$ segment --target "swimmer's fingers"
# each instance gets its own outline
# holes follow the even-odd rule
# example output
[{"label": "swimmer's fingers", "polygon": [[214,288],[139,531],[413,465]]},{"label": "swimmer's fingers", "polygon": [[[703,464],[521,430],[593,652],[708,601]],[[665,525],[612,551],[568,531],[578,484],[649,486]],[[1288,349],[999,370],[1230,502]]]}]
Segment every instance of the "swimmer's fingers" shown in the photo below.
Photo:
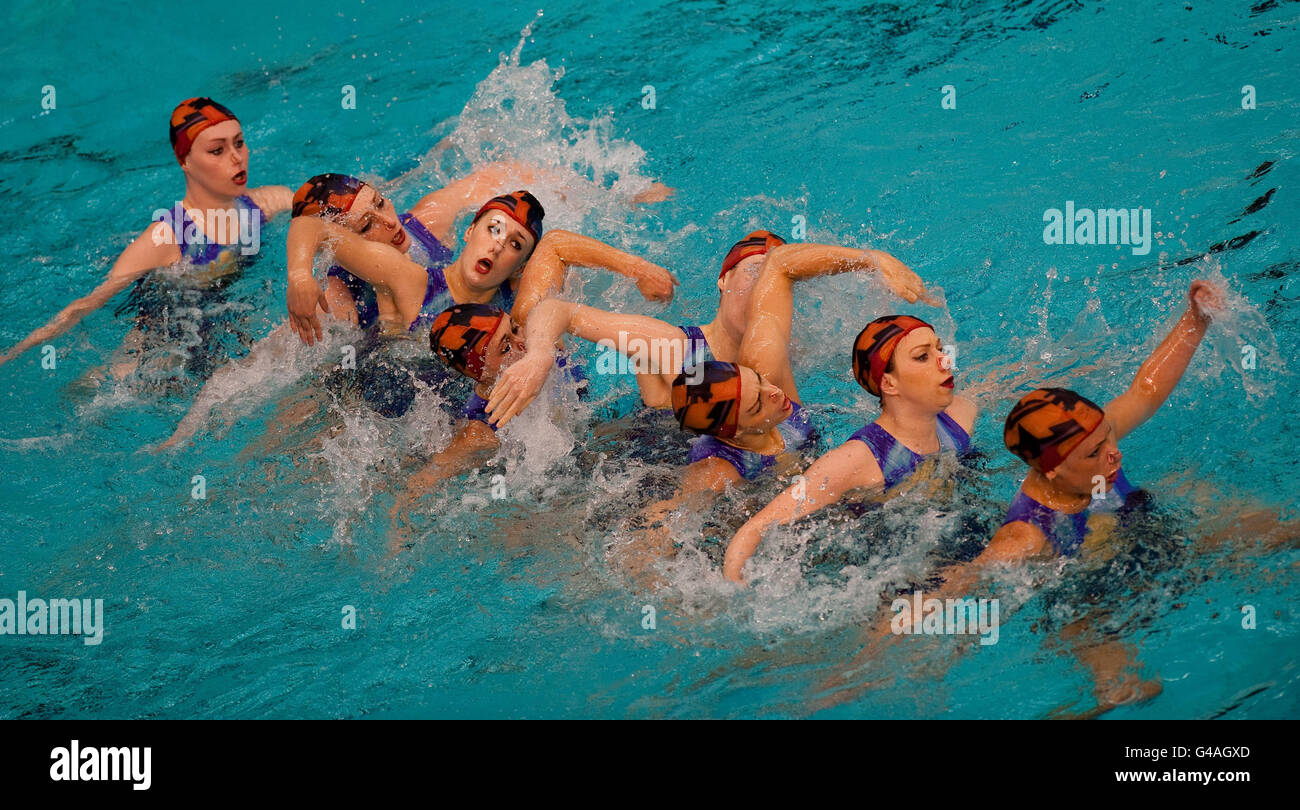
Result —
[{"label": "swimmer's fingers", "polygon": [[1211,320],[1214,314],[1223,310],[1224,304],[1223,291],[1216,285],[1211,282],[1203,280],[1196,280],[1190,285],[1188,293],[1189,303],[1198,316],[1206,320]]},{"label": "swimmer's fingers", "polygon": [[654,265],[650,265],[650,269],[637,282],[638,289],[646,300],[654,302],[667,302],[672,300],[676,286],[680,283],[673,274],[664,268]]},{"label": "swimmer's fingers", "polygon": [[662,202],[675,194],[675,189],[662,183],[654,182],[650,188],[635,195],[632,201],[635,204],[642,204]]}]

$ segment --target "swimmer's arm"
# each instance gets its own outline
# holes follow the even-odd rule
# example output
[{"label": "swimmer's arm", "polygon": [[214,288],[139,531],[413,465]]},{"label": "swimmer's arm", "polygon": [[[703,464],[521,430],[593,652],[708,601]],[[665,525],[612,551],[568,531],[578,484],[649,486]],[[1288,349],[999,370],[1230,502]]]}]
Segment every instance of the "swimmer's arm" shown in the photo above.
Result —
[{"label": "swimmer's arm", "polygon": [[723,571],[725,578],[743,584],[743,567],[758,547],[764,534],[773,524],[786,525],[839,501],[846,493],[858,489],[877,489],[883,484],[883,477],[868,448],[861,442],[852,440],[823,455],[803,475],[804,480],[785,490],[740,528],[727,547]]},{"label": "swimmer's arm", "polygon": [[[779,387],[795,402],[799,402],[794,376],[790,366],[789,349],[793,311],[793,279],[784,272],[784,262],[769,259],[762,266],[759,276],[752,289],[747,307],[746,321],[747,327],[741,343],[740,364],[753,369]],[[783,250],[785,245],[771,251]]]},{"label": "swimmer's arm", "polygon": [[166,222],[157,222],[138,237],[120,254],[103,282],[87,295],[72,302],[47,323],[34,331],[0,358],[0,366],[34,346],[51,340],[66,332],[87,315],[100,308],[130,284],[154,268],[165,266],[179,261],[180,255],[173,232]]},{"label": "swimmer's arm", "polygon": [[1107,405],[1105,411],[1114,424],[1117,440],[1148,420],[1167,399],[1179,382],[1196,351],[1211,319],[1210,311],[1220,305],[1222,295],[1215,286],[1203,281],[1196,281],[1190,286],[1188,306],[1166,337],[1140,368],[1129,389]]},{"label": "swimmer's arm", "polygon": [[286,186],[280,185],[271,185],[249,190],[248,195],[268,219],[272,218],[282,212],[291,209],[293,200],[293,190]]},{"label": "swimmer's arm", "polygon": [[476,420],[466,420],[446,449],[439,452],[420,470],[408,479],[404,487],[397,493],[390,515],[397,530],[395,539],[390,542],[390,552],[398,551],[409,533],[409,522],[406,517],[414,508],[419,499],[433,490],[444,482],[479,466],[499,447],[499,442],[492,430],[486,425]]},{"label": "swimmer's arm", "polygon": [[314,259],[321,246],[329,243],[334,249],[334,263],[345,268],[383,293],[390,294],[405,325],[411,323],[417,315],[428,286],[427,272],[389,245],[372,242],[340,226],[312,216],[300,216],[291,221],[288,237],[287,257],[289,289],[288,300],[291,327],[309,346],[323,335],[316,311],[317,305],[329,312],[327,296],[313,277]]},{"label": "swimmer's arm", "polygon": [[646,401],[649,407],[666,408],[670,404],[671,381],[680,370],[687,337],[679,328],[650,317],[626,313],[613,313],[549,297],[537,305],[525,328],[525,342],[528,347],[525,357],[503,371],[493,388],[486,408],[496,426],[501,427],[530,404],[540,391],[554,364],[556,342],[566,333],[612,348],[625,347],[636,350],[643,341],[646,362],[660,364],[654,367],[669,370],[662,373],[639,375],[657,378],[655,382],[642,389],[643,397],[656,397],[656,402]]},{"label": "swimmer's arm", "polygon": [[542,300],[562,291],[568,268],[574,266],[601,268],[632,278],[645,298],[651,301],[670,301],[678,282],[673,274],[659,266],[594,239],[563,230],[553,230],[545,233],[525,266],[512,314],[516,322],[524,323],[533,307]]},{"label": "swimmer's arm", "polygon": [[894,293],[910,303],[920,301],[937,307],[938,301],[929,295],[921,278],[900,260],[885,252],[871,249],[861,250],[836,246],[800,243],[778,246],[769,252],[765,264],[774,263],[779,265],[783,273],[793,281],[800,281],[822,276],[857,271],[877,272]]},{"label": "swimmer's arm", "polygon": [[481,205],[493,197],[520,187],[532,186],[541,172],[528,164],[505,162],[491,164],[424,196],[409,210],[442,244],[454,247],[458,241],[454,226],[457,218],[462,212]]},{"label": "swimmer's arm", "polygon": [[[195,398],[193,404],[170,437],[152,450],[159,451],[174,448],[187,442],[208,420],[213,409],[233,398],[245,395],[255,389],[265,389],[268,379],[274,379],[277,384],[286,384],[291,381],[285,379],[284,367],[291,364],[279,363],[292,348],[289,325],[282,322],[264,338],[256,343],[244,357],[226,364],[213,373]],[[259,365],[267,369],[264,374],[247,373]]]}]

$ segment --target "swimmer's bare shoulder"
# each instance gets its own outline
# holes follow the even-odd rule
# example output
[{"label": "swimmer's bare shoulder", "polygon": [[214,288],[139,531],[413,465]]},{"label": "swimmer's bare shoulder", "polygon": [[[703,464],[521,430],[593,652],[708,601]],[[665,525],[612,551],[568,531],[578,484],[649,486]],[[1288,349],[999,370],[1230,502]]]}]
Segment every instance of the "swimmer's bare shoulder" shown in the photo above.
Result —
[{"label": "swimmer's bare shoulder", "polygon": [[972,400],[962,396],[955,396],[952,402],[944,411],[961,426],[968,434],[972,433],[978,410],[977,404]]}]

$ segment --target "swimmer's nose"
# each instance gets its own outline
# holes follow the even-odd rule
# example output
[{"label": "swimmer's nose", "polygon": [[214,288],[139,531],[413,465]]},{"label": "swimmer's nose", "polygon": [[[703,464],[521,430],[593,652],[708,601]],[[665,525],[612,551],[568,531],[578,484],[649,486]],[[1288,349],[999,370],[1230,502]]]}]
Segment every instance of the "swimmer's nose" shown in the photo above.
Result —
[{"label": "swimmer's nose", "polygon": [[1112,464],[1119,465],[1122,461],[1122,452],[1117,448],[1111,452],[1109,456]]}]

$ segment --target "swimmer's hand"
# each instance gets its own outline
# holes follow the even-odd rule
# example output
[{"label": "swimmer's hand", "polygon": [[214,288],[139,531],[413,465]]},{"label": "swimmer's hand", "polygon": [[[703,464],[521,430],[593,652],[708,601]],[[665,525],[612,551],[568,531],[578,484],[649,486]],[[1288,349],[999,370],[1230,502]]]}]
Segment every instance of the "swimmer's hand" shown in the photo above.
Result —
[{"label": "swimmer's hand", "polygon": [[675,189],[659,182],[654,182],[650,188],[635,195],[632,199],[632,204],[650,204],[662,202],[670,197],[675,193]]},{"label": "swimmer's hand", "polygon": [[670,302],[674,296],[675,288],[680,282],[671,272],[659,266],[649,262],[644,262],[644,267],[637,277],[637,288],[647,301],[656,302]]},{"label": "swimmer's hand", "polygon": [[1224,306],[1224,298],[1223,291],[1216,285],[1211,282],[1203,280],[1196,280],[1190,285],[1188,293],[1189,309],[1199,318],[1207,322],[1212,320],[1215,313],[1222,313]]},{"label": "swimmer's hand", "polygon": [[919,300],[931,306],[940,306],[939,302],[927,292],[925,285],[921,278],[905,264],[891,255],[882,251],[872,250],[871,254],[876,268],[882,278],[894,293],[909,303],[914,303]]},{"label": "swimmer's hand", "polygon": [[527,408],[539,393],[554,365],[553,355],[548,352],[529,352],[517,362],[501,372],[490,394],[485,410],[489,415],[491,424],[498,428],[504,427],[510,420]]},{"label": "swimmer's hand", "polygon": [[287,297],[290,327],[308,346],[312,345],[323,337],[322,327],[317,313],[317,307],[327,313],[331,311],[329,302],[325,293],[311,276],[290,279]]},{"label": "swimmer's hand", "polygon": [[904,263],[891,255],[882,251],[872,251],[878,271],[886,283],[895,294],[909,303],[914,303],[918,300],[932,306],[939,306],[939,301],[929,294],[922,279]]}]

